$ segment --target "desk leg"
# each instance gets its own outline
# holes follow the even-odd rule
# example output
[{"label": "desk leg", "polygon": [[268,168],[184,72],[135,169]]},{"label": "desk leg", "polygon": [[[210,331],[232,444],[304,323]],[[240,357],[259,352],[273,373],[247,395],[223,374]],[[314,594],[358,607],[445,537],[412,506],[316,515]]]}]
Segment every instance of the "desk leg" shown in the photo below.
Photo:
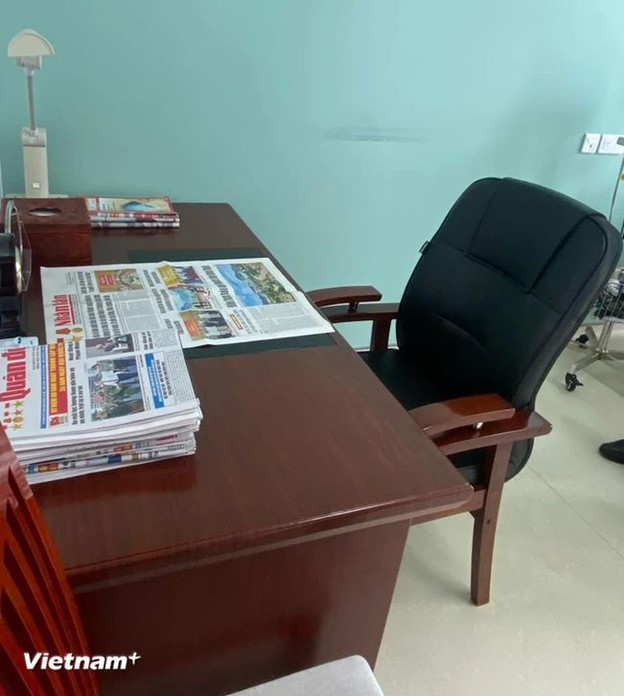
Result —
[{"label": "desk leg", "polygon": [[102,694],[154,696],[176,694],[218,696],[324,662],[360,653],[374,666],[380,644],[410,524],[406,521],[383,525],[223,561],[104,588],[82,591],[78,585],[75,589],[92,654],[141,654],[141,659],[125,671],[99,672]]}]

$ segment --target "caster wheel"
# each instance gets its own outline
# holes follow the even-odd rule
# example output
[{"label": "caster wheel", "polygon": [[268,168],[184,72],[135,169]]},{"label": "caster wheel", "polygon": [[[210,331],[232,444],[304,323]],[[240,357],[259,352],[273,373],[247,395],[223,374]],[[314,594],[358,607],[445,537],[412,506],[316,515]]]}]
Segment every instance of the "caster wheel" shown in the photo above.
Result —
[{"label": "caster wheel", "polygon": [[584,345],[588,343],[589,341],[589,336],[585,334],[580,334],[575,340],[575,342],[579,343],[580,345]]},{"label": "caster wheel", "polygon": [[583,386],[583,384],[578,378],[576,374],[570,373],[566,373],[565,380],[565,387],[567,391],[571,392],[575,390],[579,386]]}]

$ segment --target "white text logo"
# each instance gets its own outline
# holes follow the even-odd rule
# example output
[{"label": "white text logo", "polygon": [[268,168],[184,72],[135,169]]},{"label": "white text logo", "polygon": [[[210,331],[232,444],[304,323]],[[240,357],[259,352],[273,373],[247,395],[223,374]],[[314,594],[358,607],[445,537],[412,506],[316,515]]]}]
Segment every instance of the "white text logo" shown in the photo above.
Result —
[{"label": "white text logo", "polygon": [[76,670],[80,669],[97,670],[125,670],[130,662],[133,666],[140,657],[135,651],[132,655],[108,656],[97,655],[91,656],[74,656],[71,652],[63,656],[38,652],[31,656],[30,653],[23,653],[27,670],[39,669],[44,670]]}]

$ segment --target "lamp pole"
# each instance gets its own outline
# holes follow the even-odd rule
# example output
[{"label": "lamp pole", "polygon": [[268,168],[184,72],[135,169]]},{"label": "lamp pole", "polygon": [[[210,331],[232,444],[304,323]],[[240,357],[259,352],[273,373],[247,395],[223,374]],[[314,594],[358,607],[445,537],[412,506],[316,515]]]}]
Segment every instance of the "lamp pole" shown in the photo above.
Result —
[{"label": "lamp pole", "polygon": [[54,50],[49,41],[32,29],[25,29],[12,38],[8,46],[8,56],[16,59],[17,65],[24,68],[27,82],[29,117],[29,126],[22,128],[21,135],[23,150],[25,186],[25,195],[33,197],[49,197],[49,192],[47,152],[47,136],[45,128],[38,128],[36,122],[34,92],[34,72],[41,68],[43,56],[54,55]]}]

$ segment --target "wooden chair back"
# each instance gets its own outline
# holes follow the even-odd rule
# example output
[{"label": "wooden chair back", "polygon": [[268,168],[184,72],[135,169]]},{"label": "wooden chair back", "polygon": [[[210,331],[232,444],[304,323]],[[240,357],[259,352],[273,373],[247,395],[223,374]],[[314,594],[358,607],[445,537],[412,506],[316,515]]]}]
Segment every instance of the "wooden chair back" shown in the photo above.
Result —
[{"label": "wooden chair back", "polygon": [[14,696],[85,696],[99,693],[91,670],[43,669],[27,669],[25,652],[32,657],[39,652],[50,656],[89,655],[87,645],[76,604],[45,522],[21,467],[4,431],[0,427],[0,692]]}]

